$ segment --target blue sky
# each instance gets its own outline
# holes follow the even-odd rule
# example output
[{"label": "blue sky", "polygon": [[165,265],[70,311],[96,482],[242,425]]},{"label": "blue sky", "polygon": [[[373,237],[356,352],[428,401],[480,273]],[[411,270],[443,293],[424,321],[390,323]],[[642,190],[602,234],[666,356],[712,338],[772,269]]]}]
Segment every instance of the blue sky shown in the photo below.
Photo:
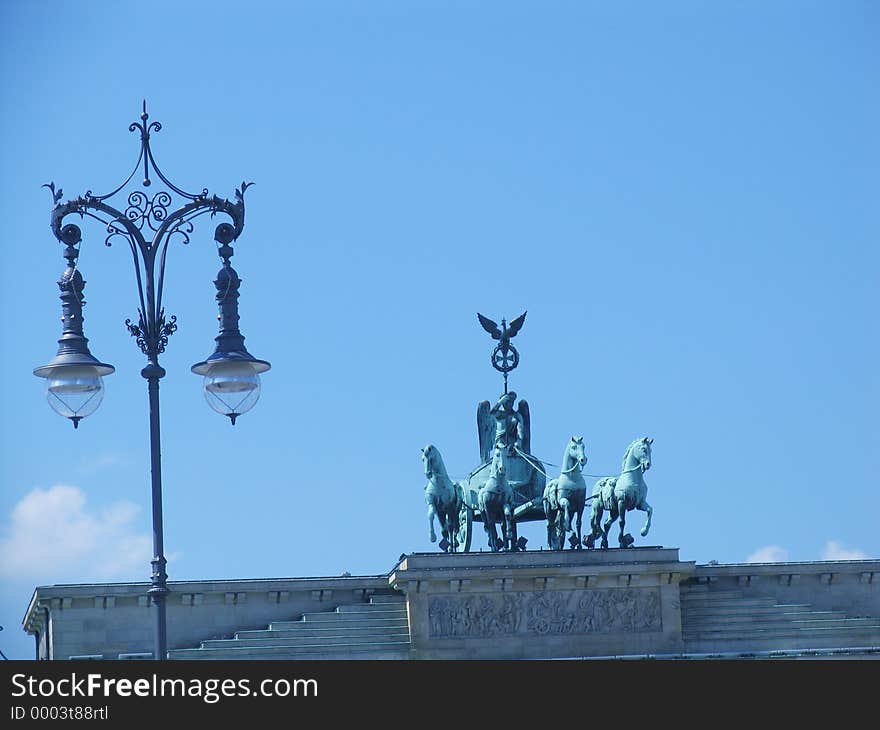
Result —
[{"label": "blue sky", "polygon": [[[475,321],[478,310],[495,320],[530,312],[516,343],[523,359],[510,384],[532,406],[532,452],[556,464],[570,435],[584,434],[591,474],[614,471],[632,438],[653,436],[654,465],[647,478],[655,522],[645,543],[678,546],[683,559],[701,562],[880,556],[878,483],[878,239],[880,11],[870,2],[540,2],[374,2],[130,3],[8,0],[0,6],[2,97],[0,120],[0,218],[3,222],[3,412],[0,443],[0,649],[12,657],[32,657],[33,643],[18,627],[35,584],[149,578],[149,425],[142,356],[122,324],[138,306],[130,257],[120,245],[106,249],[99,224],[85,224],[79,264],[86,280],[85,328],[94,355],[116,366],[100,409],[74,429],[50,410],[32,369],[53,357],[60,330],[57,280],[65,262],[49,229],[50,179],[69,197],[112,190],[135,162],[139,140],[127,130],[144,100],[164,129],[152,138],[156,159],[175,185],[229,197],[243,179],[257,183],[247,194],[247,222],[232,262],[242,278],[241,324],[250,352],[272,362],[259,404],[234,427],[208,408],[190,365],[212,353],[216,329],[214,228],[203,219],[189,246],[171,246],[164,303],[180,324],[161,362],[169,373],[161,384],[166,548],[171,579],[355,574],[387,572],[401,552],[429,549],[419,448],[432,441],[455,476],[477,466],[476,404],[499,395],[502,382],[489,363],[492,342]],[[523,527],[534,549],[543,544],[541,524]]]}]

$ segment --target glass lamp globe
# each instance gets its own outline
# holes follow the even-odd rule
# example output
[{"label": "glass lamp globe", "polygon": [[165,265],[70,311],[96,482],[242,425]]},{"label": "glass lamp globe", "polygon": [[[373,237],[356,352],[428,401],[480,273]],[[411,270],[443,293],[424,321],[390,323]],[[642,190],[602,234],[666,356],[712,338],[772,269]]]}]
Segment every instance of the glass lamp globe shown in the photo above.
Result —
[{"label": "glass lamp globe", "polygon": [[204,391],[206,399],[211,408],[220,414],[228,416],[234,426],[237,417],[251,409],[258,401],[261,389],[259,372],[252,362],[246,361],[227,360],[211,364],[206,370],[204,380]]},{"label": "glass lamp globe", "polygon": [[50,406],[60,415],[71,420],[76,429],[81,419],[95,412],[102,401],[104,392],[103,379],[99,368],[88,365],[56,366],[46,378],[47,385],[46,396]]}]

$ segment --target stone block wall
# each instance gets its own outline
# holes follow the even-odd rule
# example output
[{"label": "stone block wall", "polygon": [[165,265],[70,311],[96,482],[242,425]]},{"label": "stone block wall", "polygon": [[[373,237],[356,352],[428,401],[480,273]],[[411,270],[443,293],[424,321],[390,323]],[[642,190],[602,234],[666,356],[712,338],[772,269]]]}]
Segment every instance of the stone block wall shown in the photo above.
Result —
[{"label": "stone block wall", "polygon": [[[264,629],[271,621],[294,620],[307,611],[333,610],[338,604],[365,601],[375,592],[389,592],[387,576],[171,582],[167,605],[168,649],[193,647],[205,639],[228,637],[237,630]],[[72,657],[115,659],[121,654],[136,655],[153,652],[154,610],[148,603],[146,583],[41,586],[36,589],[25,619],[24,630],[41,635],[39,658],[64,659]],[[48,608],[49,628],[46,632],[44,608]]]},{"label": "stone block wall", "polygon": [[[491,659],[687,655],[691,652],[763,652],[802,645],[790,637],[770,641],[766,636],[767,613],[785,613],[784,607],[754,610],[754,631],[748,631],[752,606],[770,603],[809,606],[811,610],[844,613],[859,630],[826,633],[825,647],[875,647],[880,657],[880,623],[859,618],[880,619],[880,560],[750,564],[701,565],[679,560],[678,549],[644,547],[625,550],[463,554],[417,553],[404,556],[388,574],[367,576],[172,582],[167,602],[169,649],[193,649],[205,640],[230,637],[237,631],[266,629],[271,622],[298,620],[302,614],[335,610],[337,606],[369,602],[370,595],[405,595],[411,642],[410,656],[415,659]],[[147,583],[42,586],[36,589],[23,622],[25,630],[39,636],[39,658],[144,658],[153,652],[154,609],[147,604]],[[687,639],[685,628],[702,636],[724,620],[724,612],[733,613],[745,633],[736,640],[713,634],[708,638]]]},{"label": "stone block wall", "polygon": [[859,560],[855,561],[839,561],[698,565],[690,582],[707,584],[713,589],[741,590],[744,596],[773,596],[781,604],[811,604],[816,610],[843,611],[853,617],[867,616],[880,618],[880,560]]}]

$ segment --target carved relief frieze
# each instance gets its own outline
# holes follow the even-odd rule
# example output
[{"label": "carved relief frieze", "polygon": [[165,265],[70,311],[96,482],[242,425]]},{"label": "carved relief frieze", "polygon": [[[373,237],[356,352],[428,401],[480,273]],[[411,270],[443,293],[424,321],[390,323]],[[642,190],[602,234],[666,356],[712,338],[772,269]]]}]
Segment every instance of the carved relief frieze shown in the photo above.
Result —
[{"label": "carved relief frieze", "polygon": [[429,629],[431,638],[489,638],[498,636],[643,632],[662,632],[660,594],[657,588],[643,589],[626,588],[565,591],[507,592],[498,594],[464,593],[430,596],[428,609]]}]

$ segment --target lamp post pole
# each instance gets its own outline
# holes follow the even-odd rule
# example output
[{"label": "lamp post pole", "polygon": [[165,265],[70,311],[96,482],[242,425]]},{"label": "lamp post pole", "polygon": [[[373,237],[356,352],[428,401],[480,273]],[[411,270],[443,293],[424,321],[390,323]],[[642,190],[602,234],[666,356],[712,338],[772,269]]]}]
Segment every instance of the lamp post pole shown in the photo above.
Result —
[{"label": "lamp post pole", "polygon": [[155,607],[154,658],[164,658],[167,654],[167,634],[166,601],[168,594],[166,564],[164,551],[162,500],[160,419],[159,402],[159,379],[165,375],[165,370],[155,362],[150,362],[142,371],[141,375],[147,379],[149,396],[151,469],[152,528],[153,557],[152,561],[151,586],[147,593]]},{"label": "lamp post pole", "polygon": [[[71,420],[75,428],[99,406],[103,395],[103,376],[114,373],[114,367],[92,357],[83,331],[82,316],[84,280],[77,264],[82,234],[78,225],[63,222],[68,215],[90,216],[106,226],[105,245],[110,246],[119,237],[129,245],[133,259],[139,299],[138,323],[124,322],[148,361],[140,374],[148,381],[153,549],[151,581],[148,596],[155,609],[154,660],[167,658],[166,600],[168,593],[163,533],[159,381],[167,373],[158,361],[177,325],[175,315],[166,320],[162,303],[166,256],[170,241],[175,237],[187,244],[194,229],[192,220],[206,213],[226,215],[230,220],[216,226],[214,237],[223,265],[215,283],[220,314],[220,331],[213,354],[190,369],[204,378],[205,396],[213,409],[229,417],[234,426],[237,417],[253,407],[260,395],[260,373],[270,370],[270,363],[254,358],[246,349],[238,324],[238,291],[240,279],[228,261],[233,254],[232,243],[240,236],[244,223],[244,192],[250,184],[244,183],[235,192],[235,202],[209,195],[207,188],[194,195],[173,185],[156,165],[150,146],[150,134],[162,129],[160,122],[149,122],[145,101],[139,122],[131,123],[130,132],[140,131],[140,153],[133,171],[121,185],[106,195],[96,196],[91,193],[61,203],[62,193],[51,182],[47,186],[53,194],[52,231],[65,248],[64,253],[68,265],[60,280],[63,330],[57,355],[48,364],[34,369],[34,374],[47,380],[47,398],[55,411]],[[123,190],[141,168],[143,189],[151,187],[153,174],[169,189],[150,194],[138,188],[127,194],[123,211],[107,202]],[[171,209],[175,197],[184,200],[177,209]]]}]

